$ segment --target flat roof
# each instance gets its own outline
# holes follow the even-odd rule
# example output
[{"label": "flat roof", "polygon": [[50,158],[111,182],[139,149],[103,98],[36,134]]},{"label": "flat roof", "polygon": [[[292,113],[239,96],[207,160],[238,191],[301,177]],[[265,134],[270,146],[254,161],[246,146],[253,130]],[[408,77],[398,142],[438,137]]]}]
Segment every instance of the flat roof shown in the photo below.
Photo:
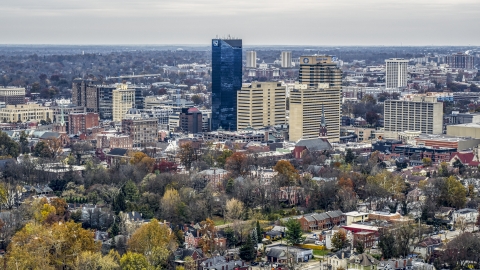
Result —
[{"label": "flat roof", "polygon": [[359,216],[368,215],[368,213],[366,212],[353,211],[345,213],[346,216]]},{"label": "flat roof", "polygon": [[359,224],[350,224],[352,225],[343,226],[342,228],[358,229],[363,230],[378,231],[378,227],[374,226],[363,225]]}]

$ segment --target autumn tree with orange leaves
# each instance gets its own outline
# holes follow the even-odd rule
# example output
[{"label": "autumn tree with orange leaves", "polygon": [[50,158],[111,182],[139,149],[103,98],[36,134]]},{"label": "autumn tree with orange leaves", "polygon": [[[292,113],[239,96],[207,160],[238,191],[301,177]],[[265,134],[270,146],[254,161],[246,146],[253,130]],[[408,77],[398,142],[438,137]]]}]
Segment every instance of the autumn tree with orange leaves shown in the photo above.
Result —
[{"label": "autumn tree with orange leaves", "polygon": [[247,158],[246,154],[240,152],[236,152],[226,159],[225,168],[229,171],[235,176],[241,175],[245,175],[247,173],[248,169]]}]

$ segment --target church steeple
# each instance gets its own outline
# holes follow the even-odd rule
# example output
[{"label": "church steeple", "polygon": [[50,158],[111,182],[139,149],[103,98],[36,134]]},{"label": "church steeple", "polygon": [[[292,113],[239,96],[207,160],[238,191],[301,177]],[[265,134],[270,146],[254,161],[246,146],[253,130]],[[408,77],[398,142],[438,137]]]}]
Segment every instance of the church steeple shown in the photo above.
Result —
[{"label": "church steeple", "polygon": [[326,124],[325,117],[324,105],[322,103],[322,113],[320,126],[319,133],[319,137],[322,138],[326,138],[327,136],[327,128]]},{"label": "church steeple", "polygon": [[61,126],[65,126],[64,113],[64,108],[65,107],[61,106],[61,120],[60,122]]}]

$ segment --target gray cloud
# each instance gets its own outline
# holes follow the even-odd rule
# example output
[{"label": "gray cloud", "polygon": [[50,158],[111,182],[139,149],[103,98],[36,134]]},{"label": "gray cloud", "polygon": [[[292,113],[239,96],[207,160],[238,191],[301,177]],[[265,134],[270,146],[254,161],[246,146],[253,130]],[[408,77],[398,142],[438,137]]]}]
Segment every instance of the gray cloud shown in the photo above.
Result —
[{"label": "gray cloud", "polygon": [[244,44],[324,45],[469,45],[480,45],[480,36],[475,34],[480,10],[478,0],[405,0],[401,2],[393,0],[275,0],[223,0],[143,0],[137,1],[123,0],[3,0],[0,9],[0,32],[2,43],[121,44],[208,44],[210,39],[216,35],[230,34],[244,38]]}]

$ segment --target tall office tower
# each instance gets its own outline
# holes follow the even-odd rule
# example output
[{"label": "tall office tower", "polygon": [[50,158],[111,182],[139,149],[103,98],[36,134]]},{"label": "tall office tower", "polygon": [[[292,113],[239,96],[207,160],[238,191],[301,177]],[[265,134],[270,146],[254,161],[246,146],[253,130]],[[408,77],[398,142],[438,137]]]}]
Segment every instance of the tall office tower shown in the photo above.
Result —
[{"label": "tall office tower", "polygon": [[[332,60],[332,56],[320,55],[313,56],[304,56],[300,57],[299,84],[295,85],[293,90],[290,91],[289,136],[291,141],[296,141],[301,139],[318,138],[321,130],[328,130],[327,138],[331,142],[338,142],[340,137],[341,96],[342,72]],[[323,126],[322,119],[324,120]]]},{"label": "tall office tower", "polygon": [[221,128],[225,130],[235,130],[237,125],[237,96],[236,92],[240,90],[242,86],[242,39],[212,39],[212,114],[211,129],[214,130]]},{"label": "tall office tower", "polygon": [[458,53],[450,56],[446,56],[446,62],[451,68],[468,69],[473,69],[474,67],[474,56],[462,53]]},{"label": "tall office tower", "polygon": [[342,71],[338,68],[336,63],[332,62],[332,57],[324,55],[317,55],[313,56],[300,56],[299,83],[301,84],[305,84],[311,87],[316,87],[320,84],[328,84],[328,88],[334,87],[338,87],[341,91],[342,79]]},{"label": "tall office tower", "polygon": [[340,134],[340,111],[341,107],[340,90],[338,87],[327,88],[328,84],[323,84],[324,88],[318,87],[310,87],[306,85],[297,85],[290,93],[289,128],[289,141],[297,141],[301,139],[306,139],[322,137],[326,137],[331,142],[339,142]]},{"label": "tall office tower", "polygon": [[247,51],[246,54],[246,67],[249,68],[256,68],[256,51]]},{"label": "tall office tower", "polygon": [[25,88],[11,87],[0,87],[0,102],[5,102],[5,105],[10,105],[25,104]]},{"label": "tall office tower", "polygon": [[443,102],[437,102],[436,97],[416,96],[411,100],[386,100],[384,104],[384,118],[385,136],[390,137],[396,137],[395,133],[407,131],[420,131],[427,134],[442,134],[443,114]]},{"label": "tall office tower", "polygon": [[259,82],[253,81],[249,87],[242,87],[240,91],[237,92],[237,129],[239,130],[251,127],[256,129],[271,126],[285,124],[286,120],[285,109],[286,111],[286,87],[279,82]]},{"label": "tall office tower", "polygon": [[127,84],[121,84],[117,86],[117,89],[113,90],[112,94],[113,106],[113,121],[119,122],[124,119],[125,115],[129,109],[134,108],[135,100],[135,89],[128,88]]},{"label": "tall office tower", "polygon": [[408,63],[409,61],[402,58],[394,58],[385,60],[386,64],[386,73],[385,80],[387,89],[392,88],[399,88],[407,86],[407,75],[408,75],[407,71]]},{"label": "tall office tower", "polygon": [[281,52],[281,67],[284,68],[288,68],[292,67],[292,55],[291,51],[285,51]]},{"label": "tall office tower", "polygon": [[86,108],[88,112],[98,112],[99,108],[99,95],[97,87],[98,82],[95,82],[91,80],[75,79],[72,84],[72,103],[76,106],[80,106]]}]

